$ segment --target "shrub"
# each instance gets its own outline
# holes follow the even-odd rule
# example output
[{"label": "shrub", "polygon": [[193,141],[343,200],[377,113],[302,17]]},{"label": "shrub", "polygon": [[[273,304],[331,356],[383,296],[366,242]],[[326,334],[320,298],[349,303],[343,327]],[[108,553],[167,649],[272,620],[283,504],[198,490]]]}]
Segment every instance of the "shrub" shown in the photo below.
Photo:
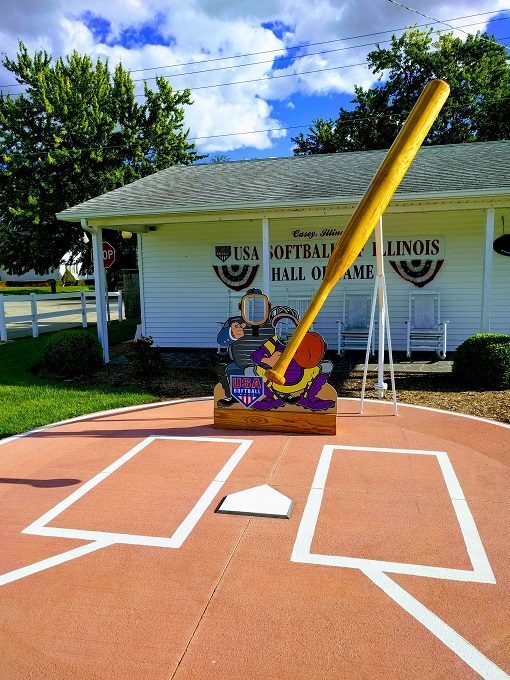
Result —
[{"label": "shrub", "polygon": [[78,282],[76,278],[68,268],[66,266],[64,273],[61,278],[62,285],[64,286],[69,285],[74,286],[78,284]]},{"label": "shrub", "polygon": [[453,366],[453,376],[461,384],[465,386],[492,389],[501,389],[510,388],[510,335],[481,333],[469,337],[456,349]]},{"label": "shrub", "polygon": [[161,358],[159,354],[152,346],[154,342],[153,338],[150,336],[140,336],[134,343],[136,355],[136,361],[140,373],[145,380],[149,380],[160,363]]},{"label": "shrub", "polygon": [[102,365],[102,349],[99,341],[85,330],[71,330],[56,333],[48,342],[44,351],[44,363],[47,369],[59,375],[72,376],[82,375],[98,368]]}]

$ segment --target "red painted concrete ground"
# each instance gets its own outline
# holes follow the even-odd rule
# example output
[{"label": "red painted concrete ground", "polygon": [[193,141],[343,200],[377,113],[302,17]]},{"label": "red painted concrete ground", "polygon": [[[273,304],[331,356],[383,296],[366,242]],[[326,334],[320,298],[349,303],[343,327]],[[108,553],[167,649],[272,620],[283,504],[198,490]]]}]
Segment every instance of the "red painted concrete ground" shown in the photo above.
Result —
[{"label": "red painted concrete ground", "polygon": [[[365,416],[356,415],[358,401],[340,400],[337,437],[297,436],[212,429],[212,400],[172,404],[101,416],[50,428],[0,445],[0,620],[0,679],[5,680],[90,680],[270,678],[286,679],[365,678],[505,678],[510,671],[510,428],[458,416],[401,406],[399,418],[392,417],[390,404],[367,403]],[[333,453],[311,546],[311,553],[468,571],[475,569],[441,468],[435,455],[413,455],[416,450],[445,451],[462,489],[480,541],[496,582],[474,582],[399,573],[371,577],[359,569],[290,561],[300,524],[324,445],[402,449],[409,453],[341,449]],[[47,523],[46,527],[95,533],[92,540],[20,533],[149,436],[250,439],[252,443],[179,548],[115,543],[29,574],[18,570],[116,533],[153,538],[172,536],[240,443],[155,439]],[[295,501],[290,520],[223,515],[213,511],[225,494],[267,482]],[[376,581],[387,576],[395,593],[403,593],[425,618],[404,607]]]}]

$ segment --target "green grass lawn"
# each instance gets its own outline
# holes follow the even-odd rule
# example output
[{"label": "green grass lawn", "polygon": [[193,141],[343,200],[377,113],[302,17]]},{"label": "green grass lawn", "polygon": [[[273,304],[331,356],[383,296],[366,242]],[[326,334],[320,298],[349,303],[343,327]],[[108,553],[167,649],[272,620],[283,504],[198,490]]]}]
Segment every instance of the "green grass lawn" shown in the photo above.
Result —
[{"label": "green grass lawn", "polygon": [[[30,371],[42,362],[44,347],[53,333],[49,333],[39,338],[24,338],[0,344],[0,438],[14,435],[39,426],[93,412],[155,401],[155,396],[146,389],[138,387],[89,386],[43,378]],[[109,336],[111,345],[133,338],[136,325],[134,319],[120,322],[111,322],[109,326]],[[96,334],[96,326],[90,326],[89,332]]]},{"label": "green grass lawn", "polygon": [[[5,286],[0,286],[0,294],[13,295],[25,295],[33,293],[40,294],[47,294],[51,293],[51,289],[49,285],[42,286],[29,286],[21,287],[13,286],[9,287]],[[70,286],[70,285],[63,287],[59,281],[56,287],[56,291],[58,294],[65,293],[75,293],[83,290],[86,292],[93,292],[95,287],[81,283],[75,286]]]}]

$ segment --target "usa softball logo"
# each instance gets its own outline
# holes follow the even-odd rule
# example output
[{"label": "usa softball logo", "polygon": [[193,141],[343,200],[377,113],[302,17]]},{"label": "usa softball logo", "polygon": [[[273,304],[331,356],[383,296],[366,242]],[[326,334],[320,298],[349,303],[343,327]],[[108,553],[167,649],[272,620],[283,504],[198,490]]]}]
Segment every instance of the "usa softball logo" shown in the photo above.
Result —
[{"label": "usa softball logo", "polygon": [[231,394],[243,405],[248,408],[259,399],[263,396],[263,381],[261,377],[255,376],[230,376],[230,384]]},{"label": "usa softball logo", "polygon": [[224,262],[229,259],[232,253],[232,247],[230,246],[216,246],[215,249],[215,254],[217,258]]}]

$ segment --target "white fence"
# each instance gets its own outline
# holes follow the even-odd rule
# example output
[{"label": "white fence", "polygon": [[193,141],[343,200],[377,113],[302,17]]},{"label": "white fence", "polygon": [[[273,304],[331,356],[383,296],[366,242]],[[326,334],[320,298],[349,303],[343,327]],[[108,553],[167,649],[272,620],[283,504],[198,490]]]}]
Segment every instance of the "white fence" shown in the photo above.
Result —
[{"label": "white fence", "polygon": [[[39,337],[39,323],[41,319],[62,317],[81,314],[81,325],[87,328],[87,298],[95,298],[95,293],[82,291],[74,293],[37,295],[35,292],[28,295],[0,295],[0,341],[7,341],[7,324],[28,321],[32,324],[32,337]],[[44,312],[38,311],[38,304],[50,300],[76,300],[77,304],[74,309],[56,309]],[[10,316],[5,313],[10,303],[21,303],[30,301],[30,314],[14,315]],[[107,302],[109,319],[110,313],[110,300],[115,298],[119,321],[123,318],[123,306],[122,291],[117,292],[109,292]]]}]

